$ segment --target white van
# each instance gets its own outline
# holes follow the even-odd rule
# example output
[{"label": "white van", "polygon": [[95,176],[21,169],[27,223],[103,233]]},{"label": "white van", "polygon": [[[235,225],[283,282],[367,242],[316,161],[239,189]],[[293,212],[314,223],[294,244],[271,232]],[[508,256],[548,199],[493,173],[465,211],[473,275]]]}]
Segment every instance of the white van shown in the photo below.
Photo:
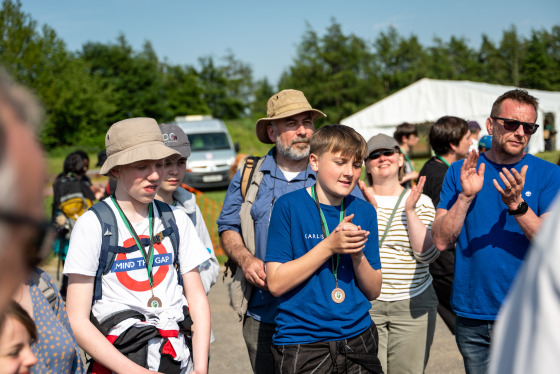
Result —
[{"label": "white van", "polygon": [[194,188],[201,188],[224,187],[229,185],[229,180],[230,168],[234,163],[239,146],[233,143],[228,131],[222,120],[213,118],[212,116],[200,115],[190,115],[175,118],[175,122],[188,136],[191,149],[191,154],[188,159],[187,164],[187,172],[183,181]]}]

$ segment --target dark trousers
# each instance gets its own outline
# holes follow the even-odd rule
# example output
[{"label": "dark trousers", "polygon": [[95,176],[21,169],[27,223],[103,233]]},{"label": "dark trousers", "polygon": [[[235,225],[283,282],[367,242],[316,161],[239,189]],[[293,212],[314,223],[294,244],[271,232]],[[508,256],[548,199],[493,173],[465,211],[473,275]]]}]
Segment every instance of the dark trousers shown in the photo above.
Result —
[{"label": "dark trousers", "polygon": [[454,275],[455,248],[451,248],[439,253],[440,255],[437,260],[430,265],[430,272],[433,279],[432,283],[439,302],[437,309],[438,313],[452,334],[455,334],[455,330],[456,316],[452,309],[450,302]]},{"label": "dark trousers", "polygon": [[243,322],[243,335],[247,348],[252,368],[255,374],[271,374],[273,370],[272,341],[276,326],[275,324],[271,324],[258,321],[251,317],[246,315]]},{"label": "dark trousers", "polygon": [[279,374],[327,373],[346,374],[371,373],[383,373],[380,361],[377,356],[378,346],[378,337],[376,327],[374,323],[362,333],[352,338],[334,341],[292,345],[274,345],[273,349],[274,363],[274,373]]}]

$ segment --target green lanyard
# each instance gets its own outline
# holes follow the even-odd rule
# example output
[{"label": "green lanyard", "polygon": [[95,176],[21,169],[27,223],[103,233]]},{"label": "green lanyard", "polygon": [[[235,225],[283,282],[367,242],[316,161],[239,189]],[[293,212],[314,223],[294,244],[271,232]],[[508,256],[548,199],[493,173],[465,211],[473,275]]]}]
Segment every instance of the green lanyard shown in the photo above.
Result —
[{"label": "green lanyard", "polygon": [[445,164],[448,166],[446,167],[450,167],[450,165],[444,158],[439,155],[436,155],[436,159],[437,158]]},{"label": "green lanyard", "polygon": [[[311,188],[311,193],[321,217],[321,226],[323,234],[325,240],[330,234],[326,219],[322,211],[317,197],[315,191],[315,184]],[[333,274],[335,278],[335,282],[337,283],[337,273],[339,265],[340,259],[340,254],[336,254],[336,267],[335,265],[334,254],[331,258],[332,268]],[[340,223],[344,219],[346,211],[345,210],[345,198],[344,198],[341,205],[340,214]]]},{"label": "green lanyard", "polygon": [[403,149],[399,147],[401,152],[403,155],[406,161],[409,165],[412,170],[414,170],[413,165],[412,167],[412,162],[408,155],[402,150]]},{"label": "green lanyard", "polygon": [[150,238],[149,249],[148,253],[146,253],[145,249],[140,240],[137,234],[127,218],[120,207],[113,195],[112,194],[111,198],[117,208],[119,214],[136,243],[137,246],[142,254],[145,261],[147,271],[150,285],[151,288],[153,288],[153,280],[152,271],[154,252],[153,227],[153,212],[152,203],[149,204],[149,210],[148,214],[149,220],[149,234]]}]

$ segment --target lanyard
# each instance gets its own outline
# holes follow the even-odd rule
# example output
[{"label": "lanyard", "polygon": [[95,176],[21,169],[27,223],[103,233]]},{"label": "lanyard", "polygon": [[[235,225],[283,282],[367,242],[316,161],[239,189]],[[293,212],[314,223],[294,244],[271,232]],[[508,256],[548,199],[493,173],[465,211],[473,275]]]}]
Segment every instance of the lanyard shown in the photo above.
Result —
[{"label": "lanyard", "polygon": [[398,199],[396,204],[393,209],[389,219],[386,225],[383,236],[382,237],[379,241],[379,246],[380,248],[385,239],[387,235],[391,225],[392,221],[401,202],[403,198],[407,191],[406,187],[401,193]]},{"label": "lanyard", "polygon": [[[330,235],[329,229],[327,224],[326,219],[322,211],[317,197],[315,191],[315,184],[311,188],[311,193],[314,200],[317,208],[320,214],[321,222],[321,226],[323,234],[325,240],[329,234]],[[339,265],[340,259],[340,254],[336,254],[336,267],[335,264],[334,255],[331,257],[332,269],[335,280],[337,283],[337,273]],[[344,198],[341,205],[340,214],[340,222],[342,221],[346,214],[345,206],[345,202],[346,198]]]},{"label": "lanyard", "polygon": [[120,207],[113,195],[112,194],[111,198],[117,208],[119,214],[136,243],[137,246],[142,254],[145,261],[147,271],[150,285],[151,288],[153,288],[153,280],[152,271],[154,252],[153,227],[153,212],[152,203],[150,203],[148,215],[149,219],[149,237],[150,235],[149,250],[147,254],[145,249],[140,240],[137,234],[127,218]]},{"label": "lanyard", "polygon": [[412,170],[414,170],[414,168],[412,166],[412,162],[410,158],[406,153],[406,152],[403,151],[402,148],[399,147],[406,161],[409,165]]},{"label": "lanyard", "polygon": [[446,167],[450,167],[450,165],[444,158],[439,155],[436,155],[436,159],[437,158],[445,164],[448,166]]}]

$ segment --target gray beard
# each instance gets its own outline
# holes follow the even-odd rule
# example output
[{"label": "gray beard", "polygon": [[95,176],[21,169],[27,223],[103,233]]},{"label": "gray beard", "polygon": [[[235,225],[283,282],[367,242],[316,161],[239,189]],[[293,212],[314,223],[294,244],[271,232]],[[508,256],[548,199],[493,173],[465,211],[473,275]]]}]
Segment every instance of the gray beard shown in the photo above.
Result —
[{"label": "gray beard", "polygon": [[[304,159],[308,157],[310,153],[310,149],[309,140],[311,139],[305,138],[296,138],[287,146],[285,146],[279,141],[276,142],[276,146],[277,150],[282,156],[295,161],[299,161]],[[306,147],[304,149],[300,149],[299,146],[303,140],[306,144]],[[300,143],[295,147],[295,143]]]}]

